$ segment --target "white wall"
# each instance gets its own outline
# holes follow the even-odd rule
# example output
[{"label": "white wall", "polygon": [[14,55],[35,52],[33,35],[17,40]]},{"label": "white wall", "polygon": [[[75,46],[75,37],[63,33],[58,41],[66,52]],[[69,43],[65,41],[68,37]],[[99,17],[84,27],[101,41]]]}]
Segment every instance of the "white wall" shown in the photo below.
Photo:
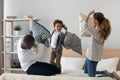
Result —
[{"label": "white wall", "polygon": [[[55,19],[59,19],[63,20],[64,23],[68,26],[69,30],[70,31],[78,34],[79,36],[79,31],[78,24],[79,24],[78,20],[78,16],[80,12],[87,14],[90,10],[95,9],[96,11],[100,11],[104,13],[107,18],[111,20],[110,21],[112,26],[112,32],[110,36],[105,45],[105,47],[112,48],[120,48],[120,43],[119,45],[120,37],[118,37],[118,34],[120,34],[119,29],[120,31],[120,26],[119,28],[120,22],[119,23],[120,15],[119,17],[120,12],[120,8],[119,10],[120,4],[120,0],[93,0],[95,1],[87,0],[4,0],[5,2],[5,6],[4,13],[5,11],[5,16],[12,15],[17,15],[18,17],[22,17],[26,15],[32,15],[37,18],[39,18],[43,21],[40,22],[47,27],[52,27],[52,23]],[[86,38],[83,42],[83,47],[85,47],[87,46],[86,42]]]},{"label": "white wall", "polygon": [[[112,28],[112,32],[108,40],[106,41],[105,46],[107,48],[120,48],[120,35],[119,37],[120,31],[120,24],[119,20],[120,18],[119,13],[120,15],[120,8],[119,10],[120,4],[120,0],[4,0],[5,2],[5,8],[4,10],[5,16],[11,15],[15,15],[19,17],[22,17],[26,15],[32,15],[36,18],[40,18],[41,19],[40,23],[44,25],[49,29],[52,29],[52,23],[55,19],[59,19],[63,20],[63,21],[68,27],[69,31],[70,31],[79,35],[79,27],[78,16],[80,12],[83,13],[87,14],[90,10],[95,9],[97,11],[103,12],[108,19],[110,20]],[[83,43],[83,47],[86,47],[88,42],[86,38],[83,38],[82,43]]]},{"label": "white wall", "polygon": [[[39,18],[43,21],[40,22],[47,27],[52,27],[52,23],[55,19],[59,19],[63,20],[64,23],[68,26],[69,30],[70,31],[78,34],[79,36],[78,20],[78,16],[80,12],[87,14],[91,9],[95,9],[96,11],[100,11],[104,13],[107,18],[111,20],[110,21],[112,26],[112,32],[109,38],[106,42],[105,47],[112,48],[120,48],[120,43],[119,45],[120,37],[118,37],[118,34],[120,34],[119,29],[120,31],[120,26],[119,28],[120,22],[119,23],[120,15],[119,17],[120,12],[120,8],[119,10],[120,4],[120,0],[93,0],[95,1],[87,0],[4,0],[5,2],[5,6],[4,13],[5,11],[5,16],[12,15],[17,15],[18,17],[22,17],[26,15],[32,15],[37,18]],[[86,39],[83,39],[83,47],[85,47],[87,46]]]}]

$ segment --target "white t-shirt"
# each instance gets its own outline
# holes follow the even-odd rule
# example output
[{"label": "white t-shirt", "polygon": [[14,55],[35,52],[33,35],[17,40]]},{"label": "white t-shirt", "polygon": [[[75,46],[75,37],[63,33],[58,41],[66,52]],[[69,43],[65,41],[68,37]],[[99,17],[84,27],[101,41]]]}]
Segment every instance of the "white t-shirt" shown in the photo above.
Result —
[{"label": "white t-shirt", "polygon": [[20,38],[18,42],[18,47],[17,48],[18,52],[18,56],[21,66],[24,71],[28,71],[26,70],[40,58],[42,53],[43,53],[44,49],[43,50],[44,46],[43,44],[39,44],[41,45],[40,48],[41,46],[41,51],[37,52],[39,53],[33,54],[33,53],[31,49],[23,49],[22,50],[21,45],[23,38]]},{"label": "white t-shirt", "polygon": [[51,39],[51,46],[52,48],[56,48],[58,37],[60,33],[61,32],[57,32],[55,31],[52,36]]}]

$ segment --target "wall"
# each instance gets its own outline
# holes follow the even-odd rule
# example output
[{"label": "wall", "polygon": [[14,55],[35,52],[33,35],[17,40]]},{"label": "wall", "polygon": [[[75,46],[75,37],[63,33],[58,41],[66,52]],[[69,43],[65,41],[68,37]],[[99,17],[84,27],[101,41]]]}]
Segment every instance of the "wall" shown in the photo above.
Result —
[{"label": "wall", "polygon": [[[1,55],[2,49],[2,38],[0,37],[0,75],[2,71],[1,72],[2,62],[2,53]],[[3,18],[3,0],[0,0],[0,20]],[[2,21],[0,21],[0,36],[2,35]]]},{"label": "wall", "polygon": [[[95,1],[87,0],[5,0],[5,7],[4,9],[5,17],[9,15],[15,15],[19,17],[22,17],[26,15],[32,15],[36,18],[40,18],[41,19],[40,23],[44,25],[49,29],[51,30],[53,29],[52,24],[52,23],[55,19],[59,19],[63,20],[63,21],[68,27],[69,31],[70,31],[79,35],[79,24],[78,17],[79,13],[83,13],[87,14],[90,10],[95,9],[95,11],[99,11],[104,13],[106,17],[110,20],[112,28],[112,32],[110,36],[106,42],[105,45],[106,48],[120,48],[119,41],[120,41],[120,37],[118,37],[120,28],[119,26],[120,24],[119,20],[120,18],[119,13],[120,15],[120,8],[119,10],[120,4],[120,0],[93,0]],[[87,47],[88,38],[82,38],[82,45],[83,47]]]}]

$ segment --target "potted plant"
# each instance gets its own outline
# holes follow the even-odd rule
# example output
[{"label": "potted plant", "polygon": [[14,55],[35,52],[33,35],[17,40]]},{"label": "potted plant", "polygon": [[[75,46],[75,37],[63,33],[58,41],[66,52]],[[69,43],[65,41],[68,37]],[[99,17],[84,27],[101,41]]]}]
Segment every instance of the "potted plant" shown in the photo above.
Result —
[{"label": "potted plant", "polygon": [[32,48],[33,53],[37,53],[38,51],[38,45],[39,44],[35,43]]},{"label": "potted plant", "polygon": [[17,36],[19,31],[21,31],[21,29],[22,29],[20,25],[16,25],[14,28],[15,34]]}]

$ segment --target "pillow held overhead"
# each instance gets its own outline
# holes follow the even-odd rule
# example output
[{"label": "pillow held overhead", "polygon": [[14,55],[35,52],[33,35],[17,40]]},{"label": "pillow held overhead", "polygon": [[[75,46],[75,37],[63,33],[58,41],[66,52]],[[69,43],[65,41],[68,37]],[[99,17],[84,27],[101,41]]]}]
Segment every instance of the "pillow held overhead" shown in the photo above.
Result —
[{"label": "pillow held overhead", "polygon": [[46,41],[44,43],[45,46],[48,47],[49,47],[49,43],[48,38],[52,37],[51,36],[50,32],[48,31],[50,30],[48,30],[42,25],[33,20],[32,22],[32,26],[30,27],[30,31],[34,32],[33,33],[33,37],[35,38],[35,42],[36,40],[39,44],[40,43],[43,41],[40,39],[46,39]]},{"label": "pillow held overhead", "polygon": [[[80,31],[80,35],[85,37],[89,37],[91,36],[87,33],[87,29],[89,28],[85,27],[84,27],[86,16],[87,15],[85,15],[81,13],[80,12],[79,19],[79,25]],[[88,26],[92,28],[93,26],[92,22],[92,18],[90,17],[88,22]]]}]

